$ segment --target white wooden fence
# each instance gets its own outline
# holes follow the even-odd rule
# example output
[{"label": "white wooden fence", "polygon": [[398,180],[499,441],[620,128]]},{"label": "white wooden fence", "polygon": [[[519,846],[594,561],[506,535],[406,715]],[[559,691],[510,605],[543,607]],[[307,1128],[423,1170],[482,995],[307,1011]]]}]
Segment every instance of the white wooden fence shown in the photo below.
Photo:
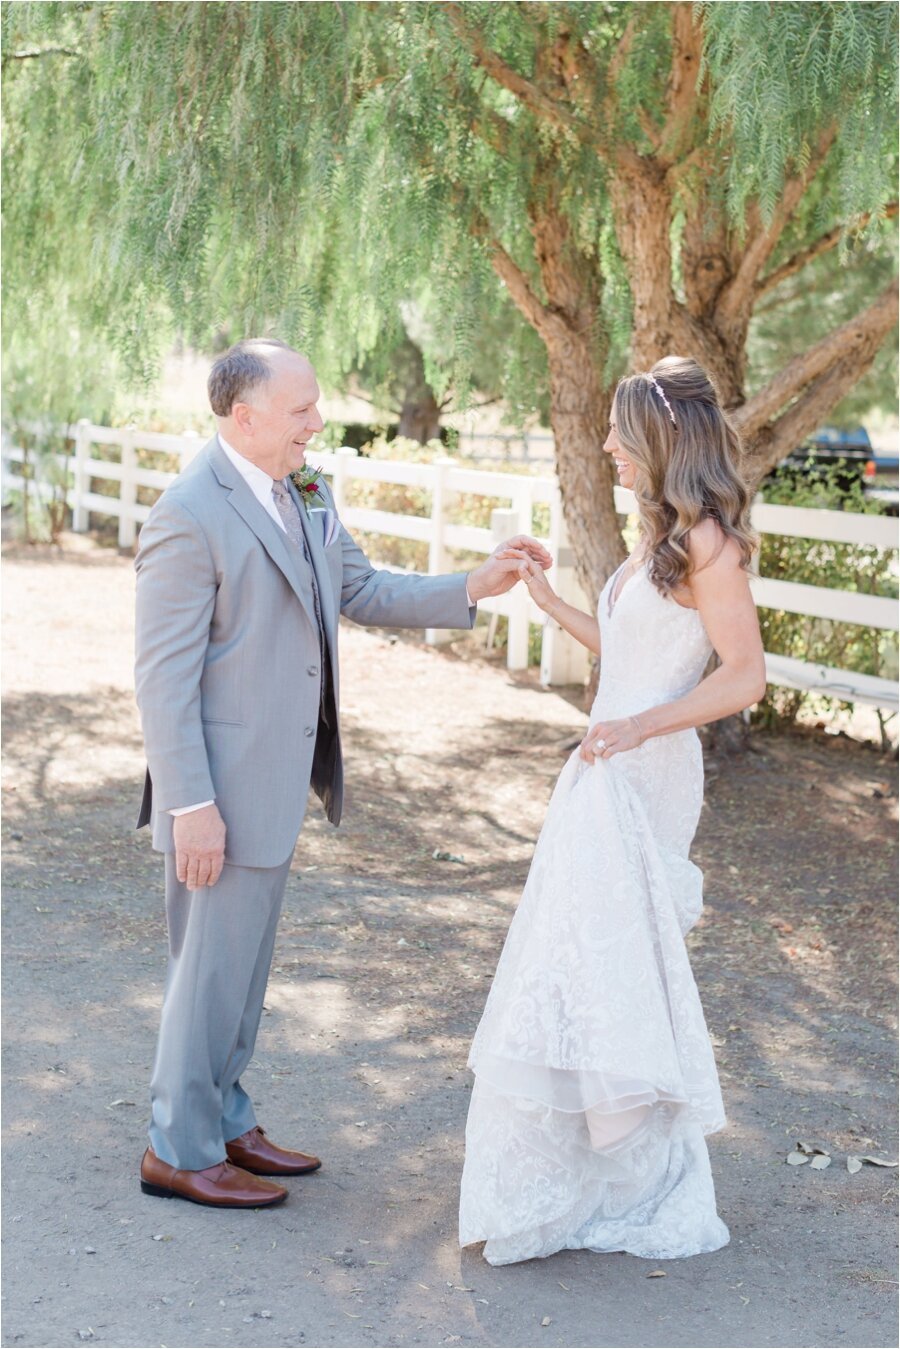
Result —
[{"label": "white wooden fence", "polygon": [[[500,540],[516,532],[533,533],[532,517],[535,505],[549,506],[550,528],[544,542],[556,561],[548,579],[565,600],[592,609],[577,583],[556,479],[470,469],[449,458],[426,464],[366,459],[348,448],[313,454],[313,461],[328,475],[343,522],[352,529],[428,543],[430,575],[451,569],[448,549],[487,555]],[[146,519],[151,507],[137,503],[138,487],[164,490],[175,474],[137,466],[137,449],[175,454],[183,469],[204,443],[195,433],[180,436],[97,426],[82,420],[76,427],[74,455],[57,455],[53,469],[67,476],[73,530],[87,531],[91,512],[119,518],[118,543],[124,548],[134,547],[138,525]],[[578,682],[586,676],[587,658],[584,650],[534,606],[525,588],[518,585],[511,593],[480,603],[483,612],[508,618],[508,668],[521,669],[528,665],[529,623],[542,626],[541,681],[549,685]],[[898,630],[898,605],[893,599],[755,576],[750,583],[758,606],[889,630]],[[894,518],[757,503],[753,506],[752,523],[758,531],[816,540],[869,544],[885,550],[898,548],[897,522]],[[807,663],[767,652],[768,681],[897,711],[898,689],[895,681]],[[347,504],[347,487],[352,480],[422,487],[432,495],[430,516],[403,515]],[[451,523],[448,514],[454,495],[463,492],[497,500],[490,529]],[[3,443],[3,494],[22,488],[22,449]],[[624,515],[635,510],[632,492],[615,487],[616,508]],[[92,478],[119,482],[118,496],[101,495],[90,490]],[[92,457],[92,446],[119,447],[119,462]],[[52,494],[51,484],[37,475],[29,486],[44,498]],[[450,633],[429,629],[425,639],[432,643],[450,639]],[[32,466],[38,474],[42,460]]]}]

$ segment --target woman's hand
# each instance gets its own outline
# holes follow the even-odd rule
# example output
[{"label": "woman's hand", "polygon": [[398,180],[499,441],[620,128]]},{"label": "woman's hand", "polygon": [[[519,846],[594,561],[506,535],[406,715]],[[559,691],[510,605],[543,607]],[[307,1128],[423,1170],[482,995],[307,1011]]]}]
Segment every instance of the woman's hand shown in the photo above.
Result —
[{"label": "woman's hand", "polygon": [[580,749],[580,756],[586,763],[592,763],[598,758],[608,759],[619,753],[637,748],[644,742],[644,734],[637,715],[627,718],[601,722],[594,725],[583,740]]},{"label": "woman's hand", "polygon": [[524,535],[518,535],[498,546],[479,567],[467,574],[467,591],[473,603],[485,598],[505,594],[514,587],[519,579],[520,565],[526,563],[535,567],[538,572],[552,566],[552,558],[548,551],[536,540]]},{"label": "woman's hand", "polygon": [[525,557],[520,560],[518,572],[520,578],[526,585],[533,600],[538,607],[545,612],[550,613],[554,605],[558,603],[559,597],[546,580],[545,571],[535,560],[529,557]]}]

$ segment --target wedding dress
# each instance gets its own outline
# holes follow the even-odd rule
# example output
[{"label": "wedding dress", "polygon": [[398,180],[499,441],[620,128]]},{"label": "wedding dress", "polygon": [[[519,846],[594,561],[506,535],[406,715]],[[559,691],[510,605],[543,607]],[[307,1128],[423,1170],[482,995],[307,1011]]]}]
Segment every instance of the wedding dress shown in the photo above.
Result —
[{"label": "wedding dress", "polygon": [[[702,872],[687,858],[703,800],[703,763],[698,735],[691,729],[647,740],[641,747],[587,765],[574,750],[558,780],[468,1060],[475,1077],[468,1118],[460,1207],[460,1245],[485,1241],[484,1257],[496,1266],[569,1249],[620,1251],[658,1260],[717,1250],[729,1241],[728,1229],[718,1217],[705,1136],[722,1128],[725,1121],[714,1056],[683,939],[702,911]],[[698,613],[660,595],[643,566],[629,575],[613,600],[617,572],[600,596],[601,675],[590,723],[626,717],[686,694],[701,678],[712,649]]]}]

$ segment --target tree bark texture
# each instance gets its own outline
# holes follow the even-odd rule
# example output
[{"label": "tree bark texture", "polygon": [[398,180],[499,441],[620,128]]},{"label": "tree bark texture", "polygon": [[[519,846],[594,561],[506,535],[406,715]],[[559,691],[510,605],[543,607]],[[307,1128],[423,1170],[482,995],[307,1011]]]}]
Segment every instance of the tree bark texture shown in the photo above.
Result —
[{"label": "tree bark texture", "polygon": [[[672,55],[660,125],[639,108],[640,143],[623,134],[616,85],[631,51],[640,15],[633,13],[612,56],[604,66],[564,23],[540,50],[530,77],[512,68],[470,24],[464,6],[445,3],[456,35],[486,74],[556,136],[571,136],[597,153],[607,171],[612,219],[634,302],[630,368],[644,371],[669,353],[694,357],[709,371],[745,442],[745,472],[751,489],[819,424],[868,369],[897,318],[897,288],[892,286],[855,317],[799,354],[761,390],[747,391],[747,337],[758,299],[841,239],[837,227],[773,266],[771,260],[805,195],[825,165],[839,129],[825,123],[804,162],[785,181],[782,198],[769,221],[752,201],[740,223],[726,216],[720,188],[721,154],[707,139],[706,104],[709,90],[701,79],[702,21],[692,3],[670,3]],[[585,591],[593,596],[624,554],[612,499],[613,467],[601,449],[614,390],[603,380],[605,358],[598,320],[603,281],[599,261],[575,248],[557,202],[558,175],[545,142],[533,177],[530,221],[535,257],[526,265],[511,257],[483,220],[476,231],[489,238],[493,265],[520,311],[545,342],[550,372],[551,418],[566,518]],[[494,114],[474,127],[498,153],[503,153],[503,124]],[[676,290],[672,229],[677,210],[687,211],[680,237],[681,290]]]},{"label": "tree bark texture", "polygon": [[548,164],[529,212],[534,255],[544,297],[539,296],[528,275],[511,258],[496,239],[491,241],[492,262],[518,308],[544,341],[550,378],[550,415],[564,516],[576,559],[576,572],[585,594],[593,603],[608,576],[623,561],[625,551],[612,491],[615,479],[611,456],[604,450],[613,391],[604,386],[603,369],[606,352],[599,325],[600,281],[594,261],[582,255],[572,239],[569,224],[559,208],[552,165]]}]

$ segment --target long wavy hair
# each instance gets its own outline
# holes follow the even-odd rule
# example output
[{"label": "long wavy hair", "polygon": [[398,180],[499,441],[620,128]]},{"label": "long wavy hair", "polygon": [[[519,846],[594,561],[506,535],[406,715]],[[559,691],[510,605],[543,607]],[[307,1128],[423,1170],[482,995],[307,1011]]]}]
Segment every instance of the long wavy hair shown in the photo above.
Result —
[{"label": "long wavy hair", "polygon": [[687,546],[689,531],[702,520],[710,517],[740,546],[742,567],[748,567],[759,539],[749,525],[750,493],[741,472],[742,451],[739,436],[721,406],[717,390],[706,371],[692,358],[669,356],[656,363],[650,371],[623,378],[616,389],[614,415],[618,440],[636,467],[634,490],[648,558],[648,573],[653,584],[665,596],[682,586],[692,569]]}]

